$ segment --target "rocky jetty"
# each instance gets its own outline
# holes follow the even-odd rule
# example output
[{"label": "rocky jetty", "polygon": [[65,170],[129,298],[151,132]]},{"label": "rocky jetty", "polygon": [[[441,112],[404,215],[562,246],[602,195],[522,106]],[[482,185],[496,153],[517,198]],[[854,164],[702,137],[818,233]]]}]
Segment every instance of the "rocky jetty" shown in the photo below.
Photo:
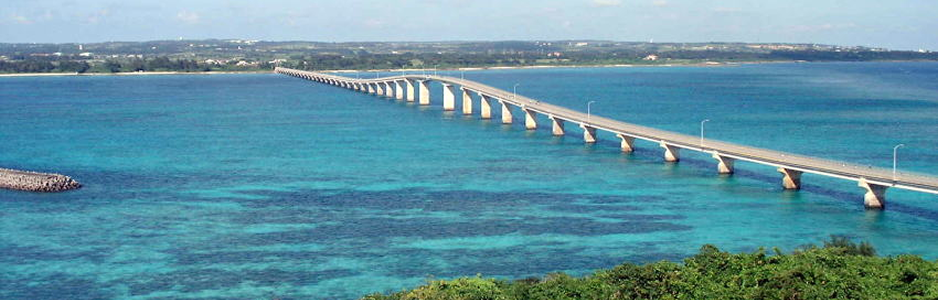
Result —
[{"label": "rocky jetty", "polygon": [[81,184],[69,177],[64,175],[16,170],[0,168],[0,188],[36,192],[60,192],[80,188]]}]

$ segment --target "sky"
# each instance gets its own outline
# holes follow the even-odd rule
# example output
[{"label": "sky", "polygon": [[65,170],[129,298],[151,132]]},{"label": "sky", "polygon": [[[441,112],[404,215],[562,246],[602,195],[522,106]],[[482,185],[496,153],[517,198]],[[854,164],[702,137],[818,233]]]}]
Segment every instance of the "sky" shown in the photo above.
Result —
[{"label": "sky", "polygon": [[914,50],[921,49],[938,50],[938,1],[933,0],[616,0],[279,0],[4,0],[0,4],[0,42],[12,43],[29,42],[45,43],[164,40],[169,39],[235,38],[279,41],[294,40],[335,42],[352,41],[436,41],[597,39],[623,41],[687,42],[788,42],[880,47]]}]

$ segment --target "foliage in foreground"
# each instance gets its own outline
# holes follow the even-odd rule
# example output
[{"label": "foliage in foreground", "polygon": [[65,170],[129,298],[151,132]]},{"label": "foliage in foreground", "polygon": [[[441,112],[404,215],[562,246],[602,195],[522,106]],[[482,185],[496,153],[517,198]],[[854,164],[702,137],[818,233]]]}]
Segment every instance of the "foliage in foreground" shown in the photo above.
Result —
[{"label": "foliage in foreground", "polygon": [[602,270],[578,279],[562,273],[550,274],[544,278],[509,281],[478,277],[433,281],[415,289],[386,295],[378,294],[366,296],[365,300],[409,300],[424,299],[457,300],[564,299],[938,299],[938,262],[927,261],[917,256],[878,257],[868,243],[856,244],[844,238],[834,237],[822,247],[811,246],[802,248],[790,254],[785,254],[776,249],[773,254],[767,254],[764,250],[748,253],[733,254],[721,251],[712,245],[704,245],[698,254],[684,260],[683,264],[664,261],[645,265],[623,264],[609,270]]}]

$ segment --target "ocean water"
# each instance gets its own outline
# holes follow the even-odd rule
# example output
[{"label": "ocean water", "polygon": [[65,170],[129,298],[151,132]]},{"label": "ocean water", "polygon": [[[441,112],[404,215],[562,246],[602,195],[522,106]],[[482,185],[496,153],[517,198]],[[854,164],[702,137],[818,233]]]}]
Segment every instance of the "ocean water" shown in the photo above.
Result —
[{"label": "ocean water", "polygon": [[[938,195],[890,189],[887,211],[865,211],[857,183],[807,174],[801,192],[783,191],[774,168],[741,162],[734,176],[718,176],[711,158],[685,150],[679,164],[665,164],[657,144],[638,142],[635,154],[620,154],[615,137],[602,133],[600,143],[585,146],[577,128],[570,124],[566,137],[552,137],[545,117],[538,131],[525,131],[519,113],[513,126],[489,120],[441,111],[440,86],[433,86],[433,107],[423,107],[279,75],[257,75],[0,78],[0,167],[67,173],[86,185],[80,190],[52,195],[0,190],[0,299],[354,299],[369,293],[395,291],[419,285],[428,279],[477,275],[520,278],[561,271],[579,275],[624,263],[682,259],[708,242],[728,251],[751,251],[763,246],[788,250],[838,234],[872,242],[882,254],[912,253],[938,260]],[[732,67],[659,67],[507,70],[443,72],[510,90],[517,82],[517,93],[584,111],[589,100],[594,114],[689,134],[699,134],[699,121],[710,118],[705,131],[709,138],[890,168],[894,144],[903,143],[898,162],[901,170],[938,174],[938,63],[818,63],[748,65]]]}]

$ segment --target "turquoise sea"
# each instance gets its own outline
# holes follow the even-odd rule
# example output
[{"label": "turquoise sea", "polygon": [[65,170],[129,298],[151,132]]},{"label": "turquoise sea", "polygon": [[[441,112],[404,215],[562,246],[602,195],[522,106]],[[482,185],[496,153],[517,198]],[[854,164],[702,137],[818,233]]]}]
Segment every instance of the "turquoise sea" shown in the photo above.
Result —
[{"label": "turquoise sea", "polygon": [[[805,174],[802,192],[782,191],[779,174],[771,167],[738,162],[735,176],[717,176],[713,159],[685,150],[681,163],[665,164],[658,145],[638,141],[635,154],[621,154],[613,136],[600,133],[601,143],[586,146],[572,124],[566,137],[552,137],[545,117],[538,131],[525,131],[519,113],[513,126],[500,125],[498,115],[489,122],[441,110],[440,86],[433,86],[433,107],[422,107],[280,75],[118,76],[0,78],[0,166],[70,174],[86,187],[57,195],[0,191],[0,299],[353,299],[369,293],[394,291],[419,285],[428,279],[477,275],[519,279],[560,270],[579,275],[625,262],[681,260],[708,242],[729,251],[751,251],[767,245],[789,250],[837,234],[872,242],[882,254],[912,253],[938,260],[938,195],[890,189],[886,211],[865,211],[857,183]],[[699,121],[707,118],[706,137],[750,145],[891,168],[893,146],[900,143],[899,168],[938,175],[938,63],[909,63],[832,63],[747,65],[731,67],[658,67],[503,70],[444,72],[509,90],[517,83],[517,93],[584,111],[589,100],[594,114],[689,134],[699,134]]]}]

